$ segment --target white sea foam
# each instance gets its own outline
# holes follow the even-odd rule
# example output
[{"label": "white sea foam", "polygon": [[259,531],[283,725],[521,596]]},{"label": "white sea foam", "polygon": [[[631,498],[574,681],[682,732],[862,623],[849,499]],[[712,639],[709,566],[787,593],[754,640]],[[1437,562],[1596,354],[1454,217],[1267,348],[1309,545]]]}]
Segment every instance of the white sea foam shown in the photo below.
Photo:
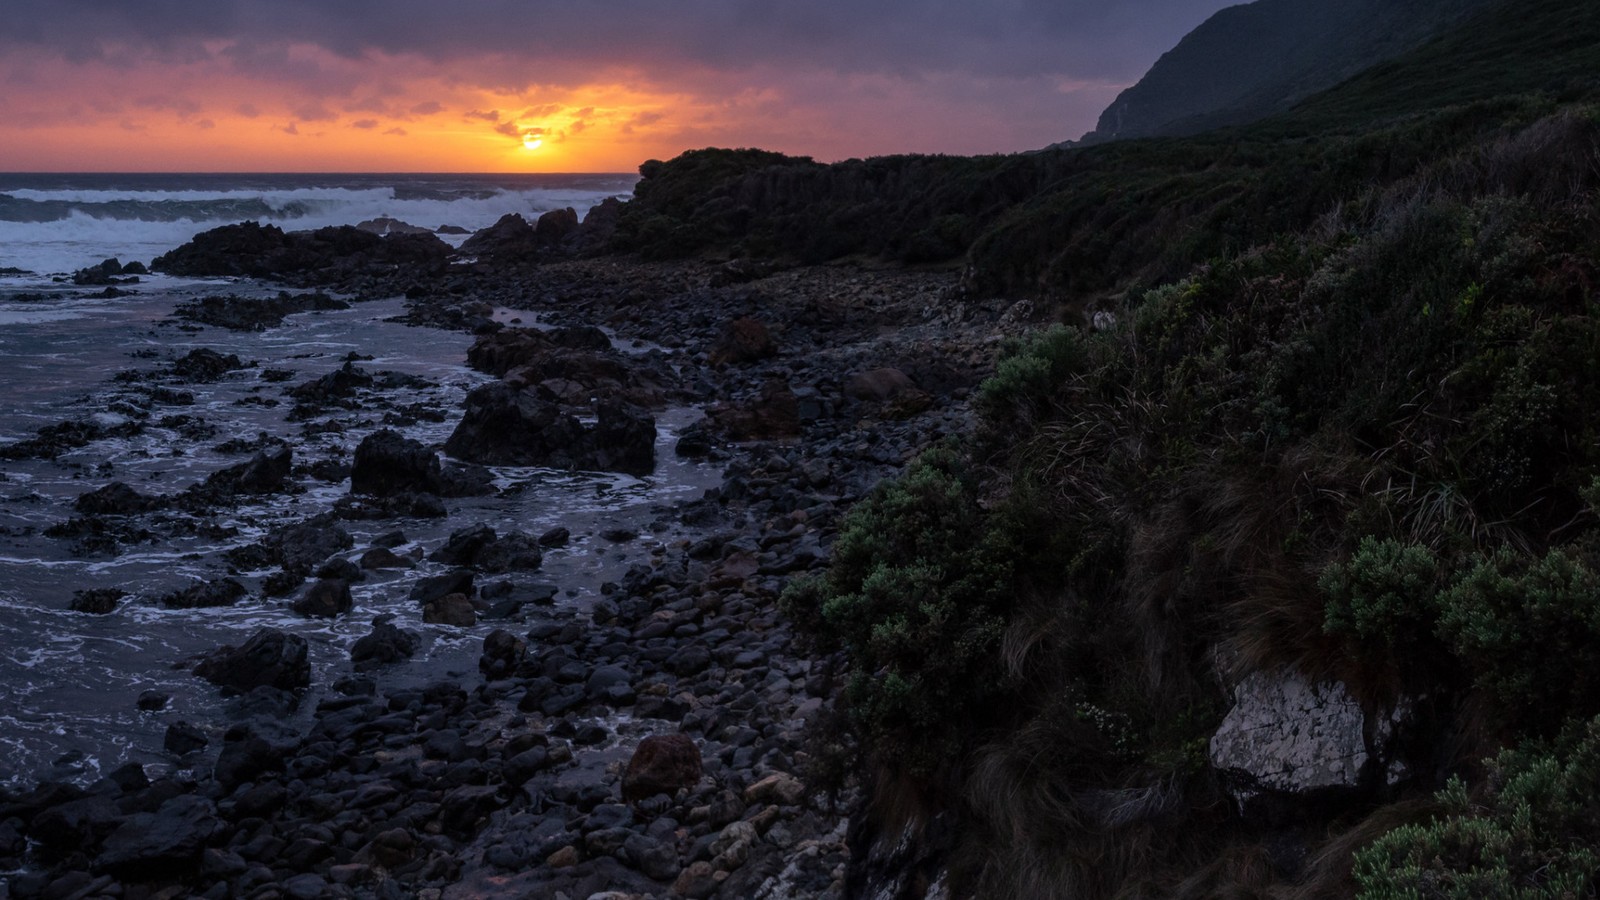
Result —
[{"label": "white sea foam", "polygon": [[[171,182],[158,190],[140,186],[95,188],[0,186],[0,265],[44,274],[72,272],[108,257],[145,262],[180,245],[201,231],[250,218],[291,230],[304,230],[389,217],[432,230],[449,225],[471,231],[487,227],[509,212],[532,218],[549,210],[572,207],[582,215],[606,197],[627,195],[632,188],[627,178],[576,175],[567,181],[548,177],[536,186],[492,184],[469,176],[454,180],[439,177],[395,176],[390,184],[325,185],[312,175],[298,186],[277,175],[272,185],[251,184],[250,176],[241,176],[244,185],[186,189]],[[465,236],[447,234],[444,239],[459,243]]]}]

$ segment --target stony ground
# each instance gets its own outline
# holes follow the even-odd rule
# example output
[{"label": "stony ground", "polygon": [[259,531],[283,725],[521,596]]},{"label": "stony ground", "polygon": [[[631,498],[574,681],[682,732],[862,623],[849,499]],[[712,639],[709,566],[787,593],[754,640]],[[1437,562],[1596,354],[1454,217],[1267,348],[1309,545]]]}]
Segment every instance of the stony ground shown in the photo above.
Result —
[{"label": "stony ground", "polygon": [[[777,609],[787,579],[823,567],[840,518],[850,504],[931,441],[964,430],[966,399],[1025,309],[958,301],[954,273],[875,270],[847,265],[782,270],[703,263],[657,264],[602,258],[525,267],[458,269],[405,286],[415,323],[481,331],[505,383],[555,404],[583,395],[691,398],[709,414],[679,448],[726,464],[723,486],[669,512],[679,533],[583,609],[530,603],[486,639],[478,677],[403,689],[386,684],[380,671],[341,682],[304,731],[279,724],[287,696],[269,687],[247,695],[210,771],[192,781],[148,778],[134,766],[86,789],[55,783],[0,800],[0,859],[24,866],[0,887],[3,897],[698,897],[840,897],[850,859],[846,838],[851,797],[826,797],[808,785],[808,723],[828,714],[839,678],[836,659],[809,659]],[[573,347],[549,348],[541,337],[492,332],[485,315],[494,305],[541,310],[550,324],[608,326],[625,339],[659,345],[620,374]],[[464,597],[482,607],[500,598],[467,580]],[[337,286],[359,295],[398,287],[380,280]],[[405,640],[378,627],[366,652]],[[462,555],[463,572],[484,571],[471,552]]]}]

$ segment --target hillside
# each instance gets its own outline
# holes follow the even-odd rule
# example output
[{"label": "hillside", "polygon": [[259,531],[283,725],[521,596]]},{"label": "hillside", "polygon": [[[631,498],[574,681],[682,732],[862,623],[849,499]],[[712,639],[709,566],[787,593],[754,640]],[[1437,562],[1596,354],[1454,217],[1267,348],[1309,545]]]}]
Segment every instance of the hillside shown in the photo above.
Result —
[{"label": "hillside", "polygon": [[1123,92],[1102,114],[1095,130],[1082,137],[1083,144],[1130,138],[1195,134],[1218,127],[1250,123],[1287,109],[1308,96],[1331,87],[1377,63],[1399,56],[1460,21],[1465,15],[1484,5],[1484,0],[1261,0],[1220,10],[1164,55],[1139,82]]},{"label": "hillside", "polygon": [[974,400],[977,426],[931,451],[853,510],[833,546],[828,574],[790,589],[785,608],[820,651],[849,661],[848,722],[815,738],[813,777],[862,786],[874,801],[854,882],[864,895],[922,898],[937,884],[955,897],[1594,897],[1600,861],[1600,684],[1600,420],[1590,399],[1600,392],[1600,96],[1595,81],[1600,15],[1588,1],[1497,3],[1426,43],[1264,122],[1199,136],[1131,141],[1021,157],[880,159],[835,164],[708,152],[652,167],[622,230],[635,249],[704,252],[775,258],[859,254],[906,261],[959,261],[970,294],[1030,299],[1059,324],[1011,347]]}]

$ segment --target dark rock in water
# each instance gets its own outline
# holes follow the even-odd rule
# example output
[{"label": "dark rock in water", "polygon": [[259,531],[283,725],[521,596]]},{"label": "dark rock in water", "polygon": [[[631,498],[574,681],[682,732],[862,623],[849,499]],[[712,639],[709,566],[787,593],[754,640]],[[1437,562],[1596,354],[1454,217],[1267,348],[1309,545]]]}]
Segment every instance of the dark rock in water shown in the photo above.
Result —
[{"label": "dark rock in water", "polygon": [[187,722],[182,721],[171,724],[166,731],[163,746],[166,751],[180,757],[204,748],[209,744],[209,740],[201,730]]},{"label": "dark rock in water", "polygon": [[478,665],[480,672],[489,680],[505,678],[515,673],[526,651],[526,642],[507,631],[501,629],[497,629],[484,638],[483,649]]},{"label": "dark rock in water", "polygon": [[95,863],[96,868],[121,878],[170,878],[196,865],[201,852],[224,828],[211,801],[195,795],[179,795],[166,802],[155,813],[138,813],[128,818],[106,838],[101,852]]},{"label": "dark rock in water", "polygon": [[365,574],[361,567],[354,562],[343,558],[333,558],[318,566],[312,576],[319,579],[335,579],[353,583],[365,581]]},{"label": "dark rock in water", "polygon": [[139,422],[130,420],[104,424],[94,419],[82,419],[57,423],[42,427],[30,438],[0,447],[0,459],[54,459],[63,453],[103,439],[132,437],[139,434],[143,427]]},{"label": "dark rock in water", "polygon": [[292,609],[298,614],[310,617],[333,618],[351,611],[353,603],[349,582],[342,579],[330,579],[320,580],[312,584],[299,599],[292,604]]},{"label": "dark rock in water", "polygon": [[464,594],[453,593],[443,597],[428,601],[423,604],[422,611],[423,622],[429,624],[441,624],[462,627],[470,627],[477,623],[476,611],[470,599]]},{"label": "dark rock in water", "polygon": [[658,794],[675,795],[679,789],[692,789],[702,778],[702,757],[698,746],[690,736],[679,734],[650,736],[640,742],[625,770],[622,783],[622,794],[625,801],[636,802]]},{"label": "dark rock in water", "polygon": [[389,519],[403,517],[425,519],[446,518],[447,511],[442,502],[437,496],[428,493],[404,492],[392,496],[370,497],[345,496],[334,502],[334,511],[339,517],[350,520]]},{"label": "dark rock in water", "polygon": [[482,546],[473,557],[473,564],[485,572],[498,574],[513,571],[531,571],[542,567],[543,555],[538,542],[529,536],[518,532],[513,532]]},{"label": "dark rock in water", "polygon": [[304,638],[270,628],[261,628],[240,647],[225,646],[206,656],[194,669],[195,674],[221,687],[242,692],[264,685],[290,691],[306,688],[310,681],[310,667],[307,658],[308,647]]},{"label": "dark rock in water", "polygon": [[206,348],[197,348],[174,362],[171,370],[173,375],[187,382],[207,383],[216,381],[227,373],[244,368],[244,364],[237,355],[231,354],[224,355]]},{"label": "dark rock in water", "polygon": [[708,359],[711,365],[741,364],[769,358],[777,354],[777,348],[766,326],[758,320],[748,317],[741,317],[729,323],[711,349]]},{"label": "dark rock in water", "polygon": [[105,588],[75,591],[71,603],[72,611],[101,615],[108,614],[114,611],[119,601],[127,595],[124,591],[114,588]]},{"label": "dark rock in water", "polygon": [[353,547],[354,541],[350,534],[322,515],[304,522],[275,528],[255,548],[246,548],[261,556],[259,560],[248,559],[242,554],[229,554],[230,562],[255,568],[276,563],[282,566],[286,572],[302,577],[310,573],[331,556]]},{"label": "dark rock in water", "polygon": [[287,315],[305,312],[349,309],[349,304],[320,293],[294,295],[284,292],[270,298],[229,296],[209,296],[175,307],[173,314],[176,318],[237,331],[261,331],[280,324]]},{"label": "dark rock in water", "polygon": [[469,596],[474,593],[474,575],[469,569],[456,569],[446,574],[420,579],[413,587],[409,595],[412,602],[423,605],[451,594],[463,594]]},{"label": "dark rock in water", "polygon": [[479,550],[497,538],[497,533],[489,526],[482,523],[457,530],[451,534],[444,545],[428,556],[430,560],[448,565],[462,566],[471,565]]},{"label": "dark rock in water", "polygon": [[440,463],[437,455],[419,442],[405,437],[396,431],[386,429],[374,433],[362,440],[355,453],[351,474],[351,490],[354,494],[388,496],[412,492],[434,493],[440,478]]},{"label": "dark rock in water", "polygon": [[374,547],[363,554],[360,559],[359,564],[362,569],[369,570],[396,569],[410,569],[415,567],[415,562],[405,557],[397,555],[390,549],[383,547]]},{"label": "dark rock in water", "polygon": [[188,609],[230,606],[249,594],[247,590],[240,582],[230,578],[223,578],[208,582],[196,583],[190,587],[169,593],[158,598],[158,602],[163,606],[170,609]]},{"label": "dark rock in water", "polygon": [[419,274],[439,273],[447,265],[451,247],[430,233],[393,233],[383,236],[351,226],[326,227],[312,231],[287,233],[272,225],[262,226],[253,221],[216,228],[195,236],[190,242],[150,262],[153,270],[184,276],[243,276],[263,278],[316,275],[326,278],[347,277],[366,272],[383,275],[399,265]]},{"label": "dark rock in water", "polygon": [[287,443],[260,451],[247,463],[221,471],[208,478],[207,483],[227,486],[238,493],[261,494],[271,493],[281,489],[292,468],[292,449]]},{"label": "dark rock in water", "polygon": [[380,235],[397,234],[431,234],[430,230],[387,216],[381,216],[376,218],[362,221],[353,227],[358,229]]},{"label": "dark rock in water", "polygon": [[381,665],[408,660],[418,650],[419,640],[415,634],[401,629],[392,624],[393,616],[385,615],[374,618],[372,631],[355,642],[351,649],[351,658],[356,671],[367,671]]},{"label": "dark rock in water", "polygon": [[685,458],[701,458],[710,455],[715,448],[714,439],[704,420],[685,427],[679,434],[679,438],[675,446],[675,455]]},{"label": "dark rock in water", "polygon": [[577,419],[530,391],[518,390],[502,382],[475,388],[467,397],[465,415],[445,445],[445,450],[456,458],[489,465],[546,466],[570,469],[646,474],[654,468],[655,419],[638,409],[605,402],[598,409],[598,422],[592,429],[584,427]]},{"label": "dark rock in water", "polygon": [[469,235],[473,233],[469,230],[461,226],[446,224],[438,227],[435,231],[436,234],[447,235]]},{"label": "dark rock in water", "polygon": [[316,407],[321,407],[354,397],[359,390],[372,387],[377,383],[371,374],[347,361],[343,366],[327,374],[291,388],[287,395],[301,403]]},{"label": "dark rock in water", "polygon": [[547,531],[539,536],[538,545],[545,547],[564,547],[570,542],[570,530],[565,527],[558,526]]},{"label": "dark rock in water", "polygon": [[140,693],[135,706],[142,711],[158,711],[164,709],[171,699],[170,694],[154,690],[147,690]]},{"label": "dark rock in water", "polygon": [[[142,265],[137,263],[124,267],[117,258],[110,258],[97,265],[79,270],[72,275],[71,280],[73,284],[83,286],[92,286],[135,283],[140,280],[136,277],[120,278],[116,276],[147,274]],[[130,272],[133,267],[137,268]]]}]

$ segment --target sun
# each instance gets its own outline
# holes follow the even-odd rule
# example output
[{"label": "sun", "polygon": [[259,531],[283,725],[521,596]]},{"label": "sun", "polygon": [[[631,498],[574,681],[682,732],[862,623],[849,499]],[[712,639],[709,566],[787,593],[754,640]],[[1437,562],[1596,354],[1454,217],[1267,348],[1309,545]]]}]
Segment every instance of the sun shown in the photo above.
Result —
[{"label": "sun", "polygon": [[531,151],[539,149],[543,143],[542,138],[532,135],[528,135],[523,140],[523,145],[525,149]]}]

